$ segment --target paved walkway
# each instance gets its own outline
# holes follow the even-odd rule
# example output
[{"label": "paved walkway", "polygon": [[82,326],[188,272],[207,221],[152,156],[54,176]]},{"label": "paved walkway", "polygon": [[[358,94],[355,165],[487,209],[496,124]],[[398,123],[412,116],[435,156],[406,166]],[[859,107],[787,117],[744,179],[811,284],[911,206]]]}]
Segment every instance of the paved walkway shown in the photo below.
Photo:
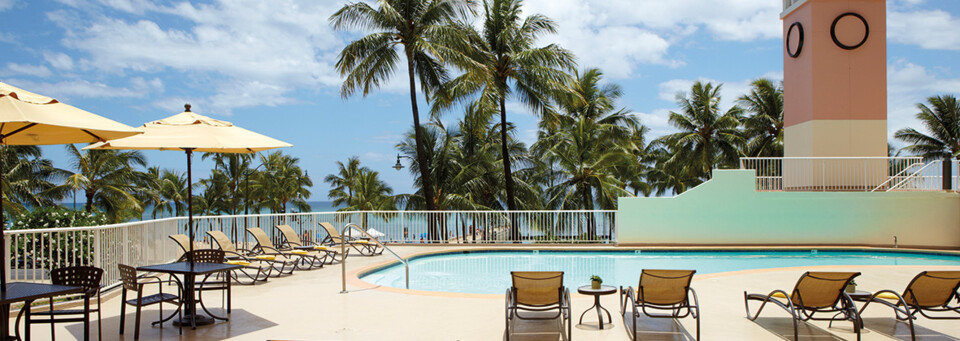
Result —
[{"label": "paved walkway", "polygon": [[[341,294],[341,267],[337,265],[310,271],[300,271],[292,276],[270,279],[268,283],[254,286],[235,286],[231,321],[184,331],[182,337],[169,322],[162,327],[151,327],[148,321],[155,320],[158,312],[154,306],[144,311],[141,340],[177,339],[193,340],[502,340],[504,327],[504,298],[499,295],[414,294],[395,289],[378,288],[352,280],[347,294]],[[770,306],[758,324],[744,318],[743,291],[765,293],[777,288],[789,290],[806,269],[792,268],[767,271],[750,271],[696,276],[692,285],[698,293],[702,308],[702,340],[782,340],[778,334],[790,335],[792,326],[786,312]],[[856,268],[830,267],[832,271],[861,271],[859,289],[871,291],[888,287],[900,291],[914,275],[926,268],[907,266],[896,267],[873,266]],[[905,324],[894,324],[891,311],[878,306],[865,314],[867,327],[862,340],[910,340]],[[641,339],[680,340],[694,332],[692,320],[685,319],[679,328],[669,319],[639,321],[648,332],[641,335]],[[104,302],[103,336],[105,340],[133,340],[134,313],[128,308],[126,334],[118,335],[120,298],[115,296]],[[623,320],[614,316],[614,328],[598,331],[595,324],[573,327],[574,340],[628,340]],[[841,323],[829,329],[826,323],[817,322],[804,326],[802,333],[815,340],[857,339],[849,323]],[[960,321],[935,321],[920,319],[918,324],[922,333],[940,339],[956,339],[960,334]],[[375,257],[350,257],[347,269],[348,273],[393,259],[388,254]],[[81,324],[57,324],[57,340],[73,340],[81,333]],[[591,297],[574,294],[572,300],[574,320],[593,303]],[[393,248],[402,255],[441,249],[437,247],[407,247]],[[50,339],[49,326],[35,325],[34,340]],[[604,296],[601,302],[613,312],[619,310],[616,296]],[[544,334],[532,334],[518,339],[552,339]],[[525,330],[538,331],[539,325],[529,325]],[[586,319],[595,322],[592,313]],[[894,338],[889,335],[901,333]]]}]

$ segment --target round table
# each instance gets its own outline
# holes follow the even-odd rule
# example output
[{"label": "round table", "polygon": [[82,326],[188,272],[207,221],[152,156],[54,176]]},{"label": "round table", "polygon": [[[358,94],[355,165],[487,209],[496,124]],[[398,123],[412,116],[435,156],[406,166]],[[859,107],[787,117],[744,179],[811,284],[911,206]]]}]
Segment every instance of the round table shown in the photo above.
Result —
[{"label": "round table", "polygon": [[606,285],[601,285],[599,289],[594,289],[589,285],[586,285],[578,287],[577,292],[581,294],[594,296],[595,300],[594,305],[589,308],[582,313],[578,324],[582,324],[583,316],[592,309],[596,308],[599,322],[599,329],[604,329],[604,322],[602,317],[601,310],[607,314],[608,323],[612,325],[612,318],[608,310],[602,307],[600,303],[600,296],[613,294],[617,292],[617,287]]}]

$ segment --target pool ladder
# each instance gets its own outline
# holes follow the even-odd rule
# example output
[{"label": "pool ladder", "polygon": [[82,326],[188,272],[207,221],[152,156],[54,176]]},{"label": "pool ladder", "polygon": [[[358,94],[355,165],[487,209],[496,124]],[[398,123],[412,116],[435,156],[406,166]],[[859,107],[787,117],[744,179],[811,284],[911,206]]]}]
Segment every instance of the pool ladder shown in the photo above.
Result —
[{"label": "pool ladder", "polygon": [[[391,249],[377,239],[373,237],[355,223],[347,223],[340,233],[343,239],[341,245],[341,254],[346,255],[345,251],[346,245],[345,247],[346,230],[351,229],[358,231],[362,234],[382,247],[396,258],[400,262],[404,265],[405,275],[405,288],[409,290],[409,265],[407,261],[398,255]],[[342,282],[342,288],[341,293],[347,293],[346,286],[346,256],[344,256],[341,262]]]}]

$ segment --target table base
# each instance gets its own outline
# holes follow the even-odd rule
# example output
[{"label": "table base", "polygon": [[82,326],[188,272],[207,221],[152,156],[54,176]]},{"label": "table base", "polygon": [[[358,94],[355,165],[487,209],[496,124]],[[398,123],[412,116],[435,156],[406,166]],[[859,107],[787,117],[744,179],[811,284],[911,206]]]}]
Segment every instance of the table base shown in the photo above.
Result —
[{"label": "table base", "polygon": [[599,329],[601,330],[605,329],[603,315],[601,314],[601,310],[606,313],[608,322],[605,324],[609,327],[613,328],[612,318],[608,310],[600,305],[599,295],[595,296],[595,301],[594,305],[589,308],[582,313],[579,320],[579,324],[583,324],[582,320],[585,314],[591,310],[596,309],[598,317],[599,323]]},{"label": "table base", "polygon": [[[216,319],[200,314],[195,317],[197,326],[209,325],[214,323]],[[173,320],[173,324],[176,326],[191,327],[191,317],[185,314],[180,320]]]}]

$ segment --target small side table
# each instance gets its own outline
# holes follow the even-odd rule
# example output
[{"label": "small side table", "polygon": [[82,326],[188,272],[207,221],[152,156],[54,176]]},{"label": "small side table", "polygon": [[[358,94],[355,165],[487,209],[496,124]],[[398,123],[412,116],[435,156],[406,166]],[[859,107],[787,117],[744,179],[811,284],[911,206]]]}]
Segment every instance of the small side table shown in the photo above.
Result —
[{"label": "small side table", "polygon": [[606,313],[609,324],[612,324],[612,318],[608,310],[602,307],[600,303],[600,296],[613,294],[617,292],[617,287],[606,285],[601,285],[599,289],[592,289],[591,285],[586,285],[578,287],[577,291],[581,294],[594,296],[595,300],[594,305],[589,308],[582,313],[578,324],[582,324],[583,316],[592,309],[596,308],[599,322],[599,329],[604,329],[604,322],[602,317],[601,310]]}]

